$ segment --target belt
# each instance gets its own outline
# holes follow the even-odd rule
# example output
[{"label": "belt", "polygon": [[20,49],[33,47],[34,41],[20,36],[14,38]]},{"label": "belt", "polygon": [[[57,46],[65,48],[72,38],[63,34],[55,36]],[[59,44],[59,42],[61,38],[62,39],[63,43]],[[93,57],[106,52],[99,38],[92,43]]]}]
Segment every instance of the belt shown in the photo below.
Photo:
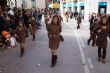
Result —
[{"label": "belt", "polygon": [[56,34],[54,35],[49,35],[49,37],[55,37],[61,34]]}]

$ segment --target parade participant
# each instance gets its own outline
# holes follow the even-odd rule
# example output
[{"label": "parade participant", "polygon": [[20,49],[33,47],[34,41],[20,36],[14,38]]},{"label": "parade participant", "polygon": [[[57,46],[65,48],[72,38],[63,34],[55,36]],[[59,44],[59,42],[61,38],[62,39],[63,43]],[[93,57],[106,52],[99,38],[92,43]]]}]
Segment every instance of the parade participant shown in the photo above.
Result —
[{"label": "parade participant", "polygon": [[108,20],[106,15],[105,15],[101,17],[101,21],[100,26],[98,29],[98,32],[96,44],[98,47],[98,61],[101,61],[102,63],[106,63],[106,54],[107,42],[107,38],[109,34],[110,30],[109,28],[108,30],[109,25],[108,24]]},{"label": "parade participant", "polygon": [[80,14],[78,14],[77,18],[77,22],[78,26],[77,24],[77,29],[80,29],[81,19],[81,18]]},{"label": "parade participant", "polygon": [[69,17],[69,13],[67,12],[65,13],[66,21],[68,22]]},{"label": "parade participant", "polygon": [[97,12],[97,16],[96,17],[100,23],[100,16]]},{"label": "parade participant", "polygon": [[4,27],[5,29],[4,30],[10,31],[11,27],[11,20],[9,16],[8,15],[6,10],[4,10]]},{"label": "parade participant", "polygon": [[54,15],[50,24],[48,24],[47,28],[48,32],[49,42],[49,48],[51,49],[52,55],[51,67],[54,67],[56,63],[57,59],[57,52],[59,47],[60,41],[60,34],[62,31],[62,30],[59,17],[58,15]]},{"label": "parade participant", "polygon": [[110,15],[109,13],[108,17],[109,27],[110,25]]},{"label": "parade participant", "polygon": [[90,38],[88,40],[88,46],[92,39],[92,46],[95,46],[96,41],[95,43],[96,40],[96,36],[97,32],[96,33],[97,30],[95,29],[99,26],[99,22],[98,19],[94,19],[94,23],[91,25],[90,30]]},{"label": "parade participant", "polygon": [[78,12],[76,10],[74,13],[75,21],[77,18]]},{"label": "parade participant", "polygon": [[29,15],[27,10],[24,10],[23,13],[23,17],[26,28],[29,29]]},{"label": "parade participant", "polygon": [[30,20],[30,24],[32,24],[30,26],[33,38],[33,42],[34,41],[36,37],[35,38],[35,33],[38,28],[36,24],[36,20],[34,16],[32,16]]},{"label": "parade participant", "polygon": [[90,24],[90,28],[93,23],[94,18],[95,18],[93,14],[92,13],[89,20]]},{"label": "parade participant", "polygon": [[73,13],[72,11],[70,14],[70,19],[72,19],[74,14]]},{"label": "parade participant", "polygon": [[3,12],[1,8],[0,10],[0,34],[2,34],[2,32],[4,29],[4,23]]},{"label": "parade participant", "polygon": [[17,29],[16,27],[17,40],[20,44],[21,48],[21,52],[20,56],[21,58],[24,54],[25,50],[25,45],[26,41],[27,33],[23,20],[19,19]]},{"label": "parade participant", "polygon": [[48,25],[48,23],[50,20],[49,16],[47,15],[45,15],[45,19],[46,29]]}]

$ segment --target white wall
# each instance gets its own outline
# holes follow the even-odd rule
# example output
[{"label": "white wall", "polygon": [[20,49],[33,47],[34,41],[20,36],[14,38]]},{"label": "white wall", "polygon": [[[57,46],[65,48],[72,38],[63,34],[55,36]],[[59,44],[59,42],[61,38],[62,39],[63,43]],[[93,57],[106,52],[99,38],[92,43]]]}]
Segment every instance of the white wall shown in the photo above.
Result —
[{"label": "white wall", "polygon": [[21,7],[19,8],[23,7],[21,6],[22,4],[22,0],[17,0],[17,7]]},{"label": "white wall", "polygon": [[45,8],[45,0],[36,0],[36,8]]},{"label": "white wall", "polygon": [[28,9],[32,8],[32,4],[31,0],[27,0],[27,9]]},{"label": "white wall", "polygon": [[98,13],[98,3],[99,1],[98,0],[94,0],[93,2],[93,0],[89,0],[89,11],[90,15],[92,12],[97,13]]},{"label": "white wall", "polygon": [[108,2],[107,5],[107,14],[110,14],[110,2]]},{"label": "white wall", "polygon": [[[45,8],[45,0],[36,0],[36,8]],[[32,4],[31,0],[26,0],[27,2],[27,8],[32,8]],[[21,7],[22,3],[22,0],[17,0],[17,7],[21,8],[22,6]],[[14,5],[12,6],[15,7],[15,0],[13,0]]]}]

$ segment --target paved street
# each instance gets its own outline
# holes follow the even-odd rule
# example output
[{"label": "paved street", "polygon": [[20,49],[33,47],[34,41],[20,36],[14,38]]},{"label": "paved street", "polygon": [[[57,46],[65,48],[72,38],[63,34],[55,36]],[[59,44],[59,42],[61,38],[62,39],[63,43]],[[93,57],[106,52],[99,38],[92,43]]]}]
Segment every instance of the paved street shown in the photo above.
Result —
[{"label": "paved street", "polygon": [[60,44],[58,55],[58,60],[57,65],[53,68],[50,67],[51,61],[51,52],[49,48],[48,47],[48,41],[47,32],[44,23],[43,24],[42,29],[38,30],[36,33],[36,41],[32,41],[32,36],[29,37],[29,39],[27,39],[27,45],[25,54],[23,58],[20,58],[19,55],[20,51],[19,46],[19,44],[17,44],[17,47],[12,49],[9,49],[1,53],[0,54],[0,73],[110,73],[110,52],[110,40],[108,41],[107,58],[107,63],[105,64],[103,64],[97,61],[97,47],[92,47],[90,44],[88,47],[87,42],[87,41],[89,37],[89,23],[85,21],[83,21],[81,25],[81,29],[77,30],[76,27],[76,21],[72,19],[73,20],[69,20],[69,22],[64,22],[62,23],[63,29],[62,34],[64,37],[65,41]]}]

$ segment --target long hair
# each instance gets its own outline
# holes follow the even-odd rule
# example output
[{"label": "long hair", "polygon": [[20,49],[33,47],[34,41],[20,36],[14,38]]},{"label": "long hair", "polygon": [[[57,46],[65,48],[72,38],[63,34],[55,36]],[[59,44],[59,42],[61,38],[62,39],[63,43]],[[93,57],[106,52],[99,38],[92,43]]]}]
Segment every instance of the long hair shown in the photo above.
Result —
[{"label": "long hair", "polygon": [[107,19],[105,26],[106,24],[108,27],[109,24],[107,15],[103,15],[101,18],[100,25],[105,25],[101,22],[104,22],[102,21],[104,17],[105,19],[106,17],[106,21]]},{"label": "long hair", "polygon": [[51,24],[55,24],[53,22],[54,18],[57,18],[58,20],[57,24],[60,25],[61,23],[60,24],[60,19],[58,15],[54,15],[52,18]]}]

